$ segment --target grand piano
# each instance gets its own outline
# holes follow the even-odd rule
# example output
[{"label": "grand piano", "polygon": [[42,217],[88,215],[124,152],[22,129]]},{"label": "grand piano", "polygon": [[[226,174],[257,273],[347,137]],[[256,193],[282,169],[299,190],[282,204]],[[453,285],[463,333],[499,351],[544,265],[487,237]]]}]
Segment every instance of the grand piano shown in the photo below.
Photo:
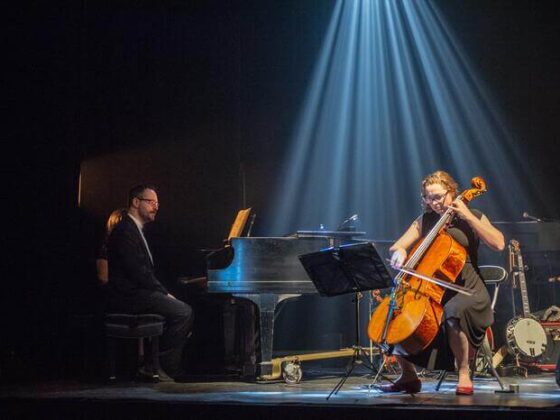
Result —
[{"label": "grand piano", "polygon": [[259,368],[259,378],[265,380],[271,377],[272,370],[273,339],[274,327],[274,313],[279,302],[302,295],[318,293],[299,260],[298,256],[330,247],[353,242],[356,237],[363,236],[366,232],[344,231],[299,231],[287,237],[231,237],[224,248],[208,256],[207,283],[209,293],[227,293],[253,301],[258,308],[259,316],[261,360]]}]

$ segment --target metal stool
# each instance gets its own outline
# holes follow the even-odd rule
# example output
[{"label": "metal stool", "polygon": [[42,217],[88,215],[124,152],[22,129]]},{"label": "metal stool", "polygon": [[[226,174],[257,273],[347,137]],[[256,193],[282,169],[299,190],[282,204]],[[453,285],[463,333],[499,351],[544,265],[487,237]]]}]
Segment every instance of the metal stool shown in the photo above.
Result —
[{"label": "metal stool", "polygon": [[[486,285],[494,286],[494,291],[491,305],[491,309],[494,310],[499,290],[501,283],[508,277],[508,273],[502,266],[487,265],[479,266],[481,278],[483,279]],[[498,382],[502,390],[505,388],[497,372],[493,366],[492,359],[492,350],[486,334],[483,342],[479,348],[476,351],[472,360],[470,369],[471,373],[471,380],[473,377],[476,365],[476,361],[479,354],[481,352],[492,374]],[[443,370],[440,374],[435,390],[438,391],[448,372]]]},{"label": "metal stool", "polygon": [[116,358],[116,339],[127,339],[142,340],[148,338],[151,342],[151,358],[152,378],[155,382],[159,380],[159,338],[163,333],[164,317],[156,314],[128,314],[113,313],[105,315],[105,330],[108,355],[109,380],[112,381],[116,380],[115,362]]}]

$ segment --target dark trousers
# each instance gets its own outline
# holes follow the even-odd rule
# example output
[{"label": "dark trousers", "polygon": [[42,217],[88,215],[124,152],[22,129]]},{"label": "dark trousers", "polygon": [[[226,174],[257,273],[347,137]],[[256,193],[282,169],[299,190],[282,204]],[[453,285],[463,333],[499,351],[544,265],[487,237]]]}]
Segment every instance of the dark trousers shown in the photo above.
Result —
[{"label": "dark trousers", "polygon": [[172,377],[176,378],[184,373],[183,362],[183,354],[188,334],[191,332],[193,323],[193,312],[191,307],[187,304],[180,300],[172,298],[160,292],[154,292],[139,299],[131,301],[131,299],[111,299],[111,310],[123,311],[127,313],[152,313],[162,315],[165,319],[164,332],[160,342],[160,361],[162,369]]}]

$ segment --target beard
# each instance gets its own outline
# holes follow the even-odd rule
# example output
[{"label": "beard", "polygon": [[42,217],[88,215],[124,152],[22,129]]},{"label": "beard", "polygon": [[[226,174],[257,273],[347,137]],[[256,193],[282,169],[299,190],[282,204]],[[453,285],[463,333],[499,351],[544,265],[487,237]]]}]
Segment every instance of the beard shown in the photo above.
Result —
[{"label": "beard", "polygon": [[143,215],[142,213],[142,217],[145,223],[152,222],[154,221],[156,217],[157,211],[151,211],[147,212],[146,211]]}]

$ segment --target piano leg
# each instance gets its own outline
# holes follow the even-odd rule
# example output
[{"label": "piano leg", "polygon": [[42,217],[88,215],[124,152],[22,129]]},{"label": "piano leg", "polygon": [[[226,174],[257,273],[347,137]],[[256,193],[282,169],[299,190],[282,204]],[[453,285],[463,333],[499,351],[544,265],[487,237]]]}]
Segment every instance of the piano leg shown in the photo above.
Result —
[{"label": "piano leg", "polygon": [[270,294],[267,293],[258,295],[254,294],[243,295],[235,294],[250,300],[256,304],[259,310],[260,349],[261,357],[259,379],[263,380],[272,379],[272,360],[273,344],[274,316],[276,307],[278,303],[286,299],[300,295],[284,294],[286,295]]},{"label": "piano leg", "polygon": [[275,308],[278,302],[278,296],[276,295],[264,294],[266,295],[261,295],[261,301],[259,306],[260,322],[260,333],[261,355],[260,369],[259,377],[265,379],[272,375],[272,361],[273,341],[274,319]]}]

